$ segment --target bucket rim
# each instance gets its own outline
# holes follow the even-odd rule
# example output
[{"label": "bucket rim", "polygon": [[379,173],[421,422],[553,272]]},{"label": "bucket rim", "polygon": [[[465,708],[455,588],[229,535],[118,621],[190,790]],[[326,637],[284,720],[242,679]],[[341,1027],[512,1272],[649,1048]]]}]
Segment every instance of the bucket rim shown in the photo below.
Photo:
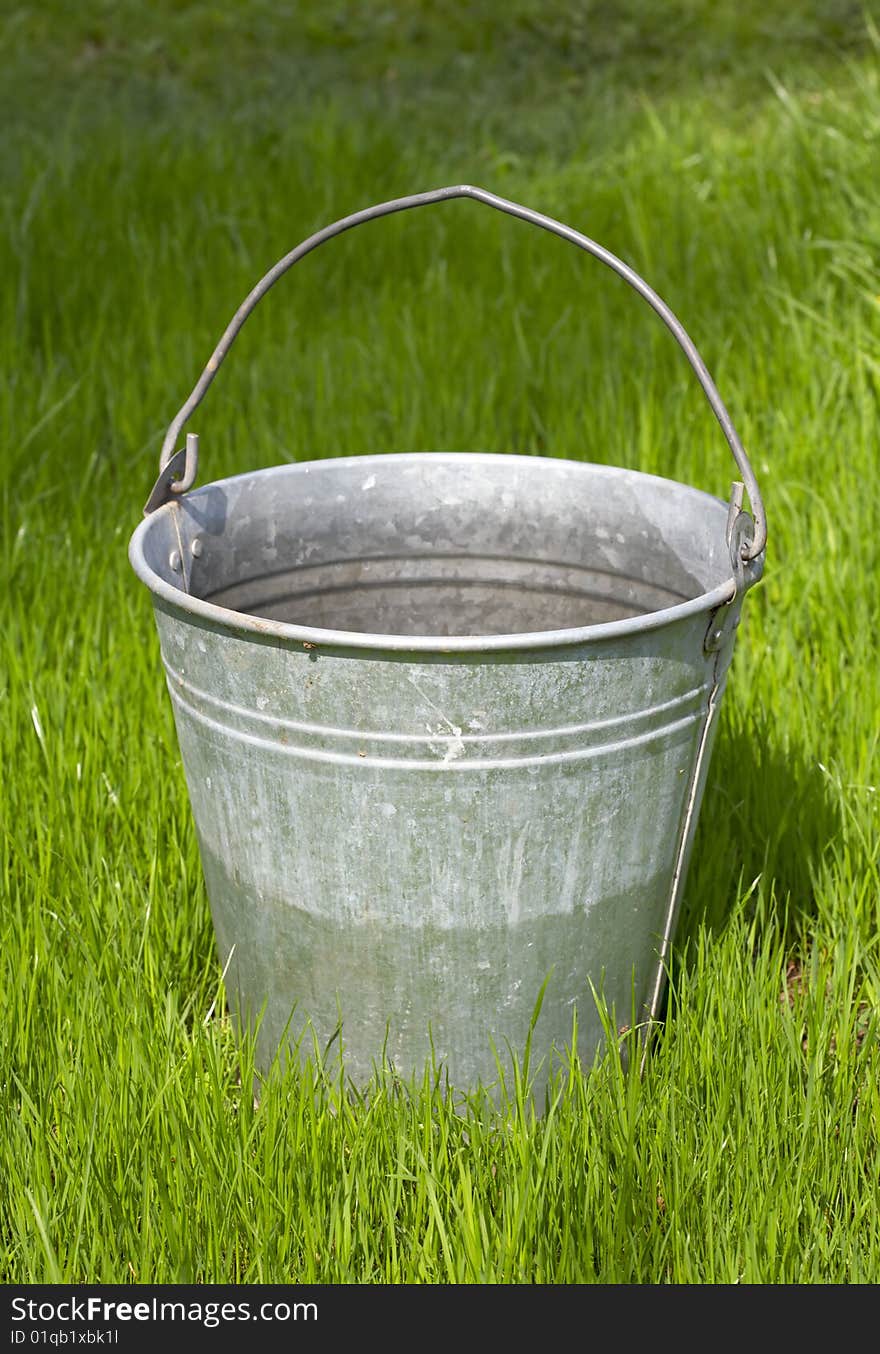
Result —
[{"label": "bucket rim", "polygon": [[[243,472],[206,483],[161,506],[140,521],[131,536],[128,551],[131,568],[152,594],[174,609],[234,632],[323,648],[438,654],[537,650],[610,641],[653,631],[732,602],[738,587],[733,574],[715,588],[677,604],[632,617],[572,628],[484,635],[420,635],[328,629],[273,620],[228,608],[195,596],[166,582],[146,561],[143,542],[155,521],[176,511],[179,502],[195,499],[209,490],[283,471],[308,473],[314,468],[330,464],[367,466],[391,461],[461,461],[490,464],[527,461],[546,465],[578,467],[602,474],[625,474],[631,478],[661,483],[711,504],[726,514],[727,504],[717,496],[675,479],[633,469],[563,457],[532,456],[521,453],[464,452],[389,452],[294,461]],[[764,551],[745,567],[745,588],[758,581],[763,571]]]}]

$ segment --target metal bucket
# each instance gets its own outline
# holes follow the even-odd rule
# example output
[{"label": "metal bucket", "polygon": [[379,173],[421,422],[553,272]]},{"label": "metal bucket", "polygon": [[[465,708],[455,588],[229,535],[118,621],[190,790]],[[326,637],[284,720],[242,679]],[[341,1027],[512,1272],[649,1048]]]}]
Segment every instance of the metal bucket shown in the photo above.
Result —
[{"label": "metal bucket", "polygon": [[[589,1062],[603,1038],[594,989],[623,1022],[656,1016],[742,597],[761,574],[766,533],[760,497],[747,457],[692,342],[660,298],[619,259],[566,226],[477,188],[454,187],[378,205],[320,231],[278,263],[241,306],[165,440],[159,479],[129,546],[132,566],[151,591],[226,985],[241,1022],[259,1021],[258,1054],[263,1066],[288,1045],[310,1056],[330,1046],[359,1084],[384,1060],[408,1078],[434,1057],[457,1089],[489,1086],[525,1043],[541,989],[544,999],[531,1038],[532,1066],[569,1047],[576,1013],[578,1053]],[[735,484],[730,505],[684,484],[613,467],[525,456],[461,454],[376,455],[279,466],[195,488],[196,438],[175,454],[174,444],[244,320],[271,284],[312,247],[371,217],[455,197],[470,197],[562,236],[608,264],[647,300],[680,342],[724,432],[749,492],[754,518],[742,510],[743,484]]]}]

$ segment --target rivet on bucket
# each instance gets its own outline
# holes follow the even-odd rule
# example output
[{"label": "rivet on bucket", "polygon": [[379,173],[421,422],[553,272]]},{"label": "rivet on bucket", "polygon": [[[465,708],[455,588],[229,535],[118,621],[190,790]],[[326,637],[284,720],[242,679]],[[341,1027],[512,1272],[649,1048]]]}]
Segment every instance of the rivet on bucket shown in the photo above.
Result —
[{"label": "rivet on bucket", "polygon": [[[433,1055],[463,1091],[496,1081],[498,1060],[523,1050],[538,995],[547,980],[531,1051],[547,1075],[555,1050],[567,1047],[577,1013],[578,1051],[588,1063],[603,1039],[593,989],[628,1023],[633,999],[646,1022],[656,1016],[743,596],[761,575],[766,537],[763,506],[750,464],[708,372],[681,324],[648,285],[614,255],[567,226],[476,188],[463,185],[380,204],[328,226],[282,259],[245,299],[165,438],[159,476],[129,547],[133,567],[151,591],[222,964],[240,1021],[258,1020],[262,1064],[288,1045],[310,1055],[335,1040],[351,1078],[364,1083],[382,1057],[410,1077]],[[195,489],[199,439],[174,447],[245,320],[269,287],[296,261],[337,234],[377,216],[459,197],[471,198],[561,236],[613,268],[648,302],[674,333],[718,419],[742,476],[728,503],[683,484],[619,468],[537,457],[451,453],[336,458],[251,472]],[[755,517],[742,510],[744,483]]]}]

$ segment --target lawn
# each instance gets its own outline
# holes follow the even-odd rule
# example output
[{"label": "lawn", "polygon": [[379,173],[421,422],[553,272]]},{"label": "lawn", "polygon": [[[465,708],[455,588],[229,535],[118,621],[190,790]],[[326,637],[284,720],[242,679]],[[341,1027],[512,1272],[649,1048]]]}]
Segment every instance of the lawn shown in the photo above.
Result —
[{"label": "lawn", "polygon": [[[93,3],[73,9],[56,1],[1,13],[0,417],[2,478],[0,680],[3,869],[0,920],[0,1282],[9,1283],[874,1283],[880,1280],[880,967],[878,555],[880,536],[880,33],[875,10],[851,3],[553,0],[279,5]],[[573,1064],[539,1114],[518,1086],[507,1103],[452,1106],[439,1076],[407,1088],[387,1074],[361,1093],[291,1069],[259,1078],[229,1018],[148,595],[129,568],[126,546],[154,477],[162,435],[238,304],[268,266],[316,228],[374,201],[468,181],[571,223],[631,263],[675,309],[698,344],[751,455],[765,496],[770,534],[765,578],[746,600],[671,967],[668,1010],[643,1066],[625,1039],[588,1070]],[[574,457],[645,469],[727,496],[731,475],[727,449],[675,343],[625,286],[569,246],[463,201],[367,226],[309,257],[263,302],[198,413],[202,483],[240,470],[329,455],[429,449],[505,451]]]}]

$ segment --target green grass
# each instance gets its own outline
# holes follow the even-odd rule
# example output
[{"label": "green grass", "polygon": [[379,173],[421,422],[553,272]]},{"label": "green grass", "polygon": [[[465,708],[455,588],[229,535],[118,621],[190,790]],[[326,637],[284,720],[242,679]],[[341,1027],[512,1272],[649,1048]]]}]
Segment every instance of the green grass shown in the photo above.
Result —
[{"label": "green grass", "polygon": [[[880,1277],[878,858],[880,267],[880,39],[870,10],[847,4],[580,3],[183,6],[4,7],[0,148],[0,459],[2,463],[0,717],[2,862],[0,1080],[0,1281],[11,1282],[877,1282]],[[129,570],[125,547],[153,478],[161,436],[237,304],[266,268],[315,227],[383,197],[468,180],[570,221],[632,262],[673,306],[699,344],[757,466],[771,529],[765,583],[747,599],[674,956],[669,1013],[644,1066],[614,1045],[589,1077],[572,1067],[540,1117],[516,1087],[508,1104],[452,1110],[439,1076],[408,1092],[388,1075],[360,1099],[316,1078],[273,1071],[254,1103],[252,1058],[229,1024],[148,597]],[[630,464],[725,494],[732,474],[724,445],[672,340],[623,285],[568,247],[467,202],[368,226],[304,261],[254,315],[198,416],[204,480],[293,457],[400,449],[514,450]]]}]

